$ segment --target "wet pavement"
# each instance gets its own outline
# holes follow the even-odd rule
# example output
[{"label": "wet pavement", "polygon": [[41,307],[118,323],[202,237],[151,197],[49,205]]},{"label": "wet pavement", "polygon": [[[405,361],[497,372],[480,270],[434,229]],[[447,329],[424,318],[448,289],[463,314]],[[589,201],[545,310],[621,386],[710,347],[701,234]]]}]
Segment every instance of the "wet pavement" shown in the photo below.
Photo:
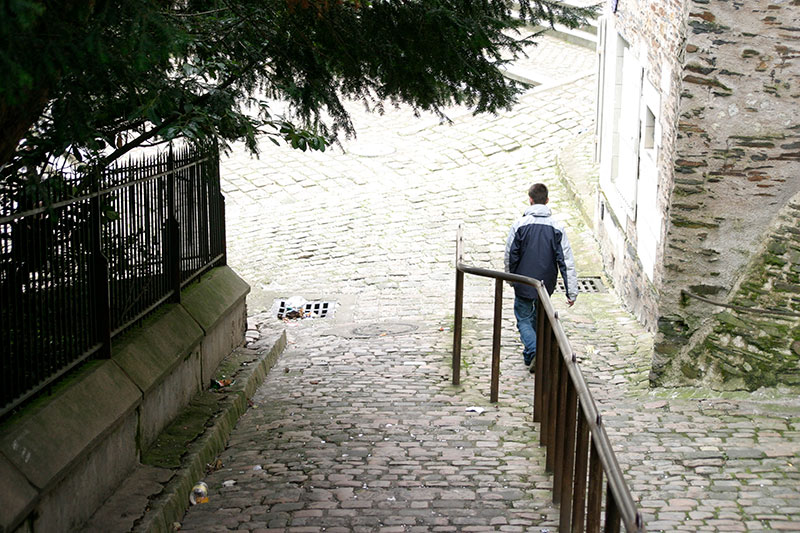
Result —
[{"label": "wet pavement", "polygon": [[[593,234],[558,173],[570,173],[567,183],[585,199],[597,178],[589,156],[594,122],[595,52],[546,37],[516,69],[543,83],[523,95],[515,109],[492,116],[474,116],[461,108],[448,111],[452,123],[442,124],[433,116],[416,117],[406,108],[387,108],[383,115],[365,113],[359,103],[351,106],[358,136],[322,153],[304,153],[263,143],[260,159],[253,159],[238,146],[222,163],[223,187],[227,201],[228,264],[250,283],[248,340],[254,350],[285,328],[290,342],[233,432],[218,469],[205,476],[211,501],[190,508],[181,523],[181,531],[515,531],[556,532],[558,511],[551,503],[552,477],[544,471],[544,450],[538,446],[538,425],[532,422],[533,376],[524,368],[513,320],[511,290],[505,290],[500,401],[489,403],[493,282],[467,277],[461,386],[450,383],[456,227],[463,223],[467,263],[501,270],[507,228],[526,206],[526,190],[535,180],[550,186],[552,211],[565,222],[581,277],[603,275]],[[800,402],[795,391],[771,390],[748,394],[722,394],[700,389],[649,389],[647,379],[652,338],[621,305],[613,290],[582,295],[571,309],[557,293],[555,300],[634,496],[643,511],[649,531],[800,531]],[[270,312],[276,299],[294,297],[339,303],[331,317],[284,322]]]}]

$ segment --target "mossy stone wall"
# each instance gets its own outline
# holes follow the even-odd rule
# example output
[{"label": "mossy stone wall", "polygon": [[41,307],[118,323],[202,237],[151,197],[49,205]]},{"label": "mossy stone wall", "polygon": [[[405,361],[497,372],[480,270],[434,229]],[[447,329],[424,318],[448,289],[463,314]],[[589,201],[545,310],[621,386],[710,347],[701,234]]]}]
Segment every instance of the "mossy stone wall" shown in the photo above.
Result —
[{"label": "mossy stone wall", "polygon": [[800,385],[800,195],[784,209],[778,219],[778,227],[767,237],[762,253],[757,255],[730,301],[735,307],[715,312],[712,317],[714,325],[704,342],[696,347],[689,355],[688,361],[696,361],[692,372],[723,383],[726,388],[745,388],[751,390],[761,387],[781,384]]},{"label": "mossy stone wall", "polygon": [[749,388],[797,381],[796,358],[797,323],[778,316],[724,311],[688,296],[687,292],[730,304],[788,310],[797,307],[796,234],[797,227],[796,196],[800,190],[800,47],[796,30],[800,25],[799,1],[773,2],[766,0],[690,0],[687,39],[683,69],[669,218],[659,293],[658,329],[651,378],[655,384],[706,383],[719,388]]}]

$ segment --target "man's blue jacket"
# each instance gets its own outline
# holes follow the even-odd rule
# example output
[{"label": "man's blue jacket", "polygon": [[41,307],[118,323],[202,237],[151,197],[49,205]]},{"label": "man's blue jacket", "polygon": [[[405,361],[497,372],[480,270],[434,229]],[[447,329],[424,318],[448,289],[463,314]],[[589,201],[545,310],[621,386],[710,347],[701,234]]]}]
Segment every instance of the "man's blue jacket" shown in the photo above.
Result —
[{"label": "man's blue jacket", "polygon": [[[578,291],[576,270],[572,251],[563,224],[553,219],[549,207],[543,204],[534,204],[525,210],[524,215],[511,226],[505,249],[505,272],[528,276],[543,281],[549,295],[554,292],[559,270],[565,285],[567,298],[572,301],[576,300]],[[537,299],[536,289],[528,285],[515,283],[515,296],[532,299]]]}]

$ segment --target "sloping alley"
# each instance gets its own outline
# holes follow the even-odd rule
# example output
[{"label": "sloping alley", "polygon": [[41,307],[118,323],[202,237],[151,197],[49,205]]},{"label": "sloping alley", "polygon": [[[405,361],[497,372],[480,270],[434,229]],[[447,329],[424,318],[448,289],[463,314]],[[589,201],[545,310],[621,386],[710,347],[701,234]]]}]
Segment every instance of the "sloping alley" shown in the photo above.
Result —
[{"label": "sloping alley", "polygon": [[[544,82],[526,93],[515,108],[495,116],[477,116],[453,108],[450,125],[388,105],[382,115],[351,106],[358,136],[322,153],[304,153],[265,142],[259,159],[253,159],[238,146],[221,165],[227,205],[228,262],[253,288],[248,300],[251,343],[285,327],[290,342],[235,429],[219,469],[207,475],[211,501],[188,509],[181,531],[557,531],[558,509],[550,504],[551,477],[544,470],[544,450],[538,447],[538,429],[531,419],[533,378],[523,365],[513,321],[511,289],[506,290],[499,403],[488,403],[493,285],[468,277],[465,310],[464,367],[461,387],[452,387],[450,377],[456,227],[463,223],[467,262],[501,271],[507,228],[525,207],[527,187],[539,180],[550,186],[553,211],[565,222],[581,276],[602,276],[596,242],[558,175],[558,161],[587,173],[577,178],[582,187],[591,187],[590,145],[594,119],[595,52],[546,37],[518,67],[530,78]],[[647,377],[652,339],[622,307],[612,291],[582,294],[574,307],[567,310],[562,293],[554,296],[633,493],[645,514],[649,531],[755,531],[800,530],[800,401],[788,391],[763,391],[750,395],[722,395],[700,390],[649,390]],[[330,303],[334,311],[325,318],[284,321],[277,318],[274,303],[294,296]]]}]

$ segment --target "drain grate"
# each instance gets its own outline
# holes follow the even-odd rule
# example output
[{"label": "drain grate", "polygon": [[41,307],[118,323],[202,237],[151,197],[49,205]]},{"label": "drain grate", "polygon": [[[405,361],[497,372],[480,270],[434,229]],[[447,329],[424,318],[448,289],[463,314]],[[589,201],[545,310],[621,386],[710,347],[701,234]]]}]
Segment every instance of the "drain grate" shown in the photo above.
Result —
[{"label": "drain grate", "polygon": [[[599,293],[606,292],[605,287],[600,277],[579,277],[577,281],[578,285],[578,293]],[[565,292],[563,281],[560,277],[557,282],[556,292]]]},{"label": "drain grate", "polygon": [[307,302],[299,308],[297,308],[289,304],[289,300],[276,300],[274,306],[276,309],[276,315],[278,319],[289,318],[287,319],[302,318],[325,318],[332,314],[335,307],[335,302],[321,301],[317,301]]}]

